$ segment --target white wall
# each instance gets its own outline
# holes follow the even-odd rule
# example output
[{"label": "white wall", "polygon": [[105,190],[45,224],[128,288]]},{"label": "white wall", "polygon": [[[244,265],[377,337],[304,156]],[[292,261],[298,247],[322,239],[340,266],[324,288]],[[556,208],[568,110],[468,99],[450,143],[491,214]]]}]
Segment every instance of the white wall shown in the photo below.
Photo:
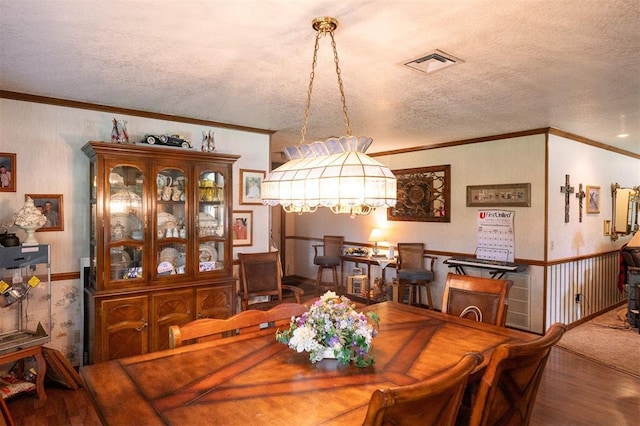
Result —
[{"label": "white wall", "polygon": [[[372,227],[384,228],[390,244],[394,245],[400,242],[424,242],[426,250],[475,254],[476,245],[477,207],[466,207],[466,186],[484,184],[531,183],[532,191],[531,207],[510,207],[506,209],[515,211],[516,257],[522,259],[543,260],[544,241],[540,238],[544,230],[544,134],[524,137],[408,153],[376,157],[377,161],[387,165],[391,170],[451,164],[451,223],[429,222],[386,221],[386,209],[379,209],[370,215],[351,219],[347,216],[331,214],[327,209],[320,209],[315,214],[295,215],[295,235],[322,239],[323,235],[344,235],[346,241],[366,242]],[[314,268],[308,264],[308,256],[295,250],[295,270],[299,275],[314,277]],[[437,280],[443,285],[446,272]]]},{"label": "white wall", "polygon": [[[548,256],[550,260],[581,256],[588,254],[617,249],[630,239],[630,236],[622,237],[614,243],[609,237],[604,235],[604,220],[612,220],[612,205],[611,184],[618,183],[623,187],[634,187],[640,185],[640,160],[585,144],[578,143],[562,137],[549,135],[549,226]],[[581,182],[585,191],[587,185],[600,187],[600,213],[586,214],[586,198],[583,211],[583,222],[579,223],[579,205],[575,195],[578,191]],[[575,191],[570,197],[570,223],[564,223],[565,197],[559,190],[565,183],[566,174],[570,174],[570,182]]]},{"label": "white wall", "polygon": [[[64,230],[56,232],[37,232],[36,237],[41,244],[50,244],[52,257],[51,266],[52,274],[73,273],[79,271],[79,259],[88,255],[88,233],[89,161],[80,148],[89,141],[110,141],[113,115],[109,113],[6,99],[0,99],[0,152],[16,153],[17,157],[16,192],[0,192],[0,223],[8,222],[24,203],[24,194],[63,194]],[[265,134],[122,115],[115,118],[126,120],[130,141],[140,141],[145,133],[160,133],[181,134],[191,141],[195,150],[199,150],[203,131],[213,129],[217,152],[237,154],[242,157],[233,166],[233,210],[253,210],[253,246],[234,248],[234,259],[238,251],[266,251],[269,247],[269,212],[267,207],[254,205],[239,205],[239,169],[269,171],[269,136]],[[52,314],[54,323],[53,336],[58,335],[60,341],[53,341],[51,346],[69,353],[76,349],[64,350],[69,346],[76,348],[80,321],[78,305],[81,293],[78,280],[66,281],[54,281],[52,285],[53,301],[60,301]],[[70,328],[62,331],[56,324],[65,324]],[[23,240],[25,234],[17,229],[18,236]]]},{"label": "white wall", "polygon": [[[451,223],[386,221],[386,209],[379,209],[369,216],[350,218],[346,216],[336,216],[324,208],[313,214],[289,216],[294,225],[287,228],[287,235],[299,237],[289,243],[286,262],[291,273],[314,279],[316,270],[313,264],[312,242],[304,238],[320,238],[324,235],[344,235],[347,241],[366,243],[369,232],[374,227],[386,228],[389,242],[424,242],[427,251],[445,253],[438,256],[436,279],[433,294],[435,307],[439,308],[448,267],[441,262],[449,257],[448,253],[474,255],[476,245],[477,207],[466,207],[466,187],[470,185],[520,183],[531,183],[531,207],[500,207],[515,212],[515,257],[523,261],[542,264],[547,261],[604,252],[618,249],[629,237],[613,242],[603,235],[603,221],[611,219],[611,183],[617,182],[624,186],[640,185],[640,160],[554,135],[548,135],[548,175],[546,169],[547,159],[546,134],[528,136],[376,157],[381,162],[392,170],[451,164]],[[565,174],[571,174],[571,184],[577,188],[579,184],[601,186],[601,214],[583,214],[583,223],[578,223],[578,201],[572,193],[570,201],[570,223],[564,224],[564,197],[559,188],[564,184]],[[526,271],[531,297],[531,330],[543,332],[545,312],[545,278],[543,266],[532,265]],[[545,217],[548,223],[547,259],[545,259]]]}]

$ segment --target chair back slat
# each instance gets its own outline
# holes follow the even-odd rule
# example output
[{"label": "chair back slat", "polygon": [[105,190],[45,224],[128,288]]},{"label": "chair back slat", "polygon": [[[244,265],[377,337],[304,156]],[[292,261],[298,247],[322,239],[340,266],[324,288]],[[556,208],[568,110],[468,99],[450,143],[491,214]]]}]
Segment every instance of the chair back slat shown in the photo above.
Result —
[{"label": "chair back slat", "polygon": [[464,391],[470,374],[483,359],[481,354],[471,353],[466,355],[455,365],[439,374],[420,382],[410,385],[377,390],[372,394],[364,422],[364,426],[399,425],[454,425]]},{"label": "chair back slat", "polygon": [[342,253],[344,241],[344,237],[340,236],[324,236],[323,241],[323,256],[340,256],[344,253]]},{"label": "chair back slat", "polygon": [[255,293],[279,295],[281,291],[281,266],[278,252],[266,252],[262,253],[239,253],[241,281],[245,292],[250,295]]},{"label": "chair back slat", "polygon": [[424,243],[398,243],[398,269],[424,269]]},{"label": "chair back slat", "polygon": [[[259,253],[238,253],[239,265],[239,273],[241,284],[241,289],[238,293],[243,311],[259,307],[263,309],[267,309],[272,307],[276,304],[282,303],[283,299],[283,289],[292,292],[295,298],[296,303],[300,303],[304,291],[299,287],[282,284],[282,269],[279,252],[263,252]],[[269,296],[269,301],[264,303],[254,304],[249,304],[251,298],[258,296]]]},{"label": "chair back slat", "polygon": [[267,311],[255,310],[243,311],[227,319],[216,319],[206,318],[193,321],[181,326],[170,326],[169,331],[170,348],[176,348],[188,343],[219,339],[234,335],[251,333],[260,331],[266,328],[278,328],[288,327],[291,317],[298,316],[308,310],[304,305],[296,303],[282,303]]},{"label": "chair back slat", "polygon": [[[513,282],[505,279],[494,279],[448,273],[445,285],[442,306],[442,311],[452,315],[479,319],[483,322],[501,326],[505,326],[508,307],[508,295]],[[475,315],[468,309],[471,305],[480,311],[481,315]]]}]

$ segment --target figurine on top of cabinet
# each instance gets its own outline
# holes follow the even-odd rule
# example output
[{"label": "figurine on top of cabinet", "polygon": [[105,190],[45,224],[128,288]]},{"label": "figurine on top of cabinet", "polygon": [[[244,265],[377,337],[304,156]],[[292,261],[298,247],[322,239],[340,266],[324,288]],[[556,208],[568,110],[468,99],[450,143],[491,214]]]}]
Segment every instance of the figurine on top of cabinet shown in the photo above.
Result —
[{"label": "figurine on top of cabinet", "polygon": [[215,146],[214,133],[211,129],[207,131],[203,131],[202,134],[203,135],[201,147],[201,151],[204,152],[215,152]]},{"label": "figurine on top of cabinet", "polygon": [[115,118],[112,119],[113,125],[111,137],[111,143],[118,143],[129,144],[128,132],[127,134],[126,123],[128,123],[124,120],[118,120]]}]

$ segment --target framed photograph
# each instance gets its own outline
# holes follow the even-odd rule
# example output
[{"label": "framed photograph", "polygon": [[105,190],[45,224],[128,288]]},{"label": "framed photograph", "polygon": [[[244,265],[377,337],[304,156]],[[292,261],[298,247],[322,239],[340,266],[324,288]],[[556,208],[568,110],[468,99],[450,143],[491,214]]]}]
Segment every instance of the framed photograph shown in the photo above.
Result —
[{"label": "framed photograph", "polygon": [[16,192],[16,180],[17,176],[16,171],[16,153],[0,153],[0,192]]},{"label": "framed photograph", "polygon": [[252,246],[253,244],[252,240],[253,228],[253,211],[233,211],[232,218],[232,228],[233,246]]},{"label": "framed photograph", "polygon": [[245,205],[262,205],[261,198],[261,186],[262,182],[265,177],[265,171],[251,170],[246,170],[240,169],[240,204]]},{"label": "framed photograph", "polygon": [[484,207],[499,207],[503,206],[514,207],[531,207],[531,183],[517,183],[515,184],[482,185],[472,186],[467,186],[466,203],[467,207],[475,206]]},{"label": "framed photograph", "polygon": [[387,209],[387,219],[398,221],[445,222],[450,222],[451,213],[450,194],[450,165],[442,165],[411,169],[394,170],[393,172],[397,179],[397,202],[395,206]]},{"label": "framed photograph", "polygon": [[35,232],[59,231],[63,231],[64,227],[63,194],[25,194],[25,199],[27,195],[32,198],[35,206],[39,209],[47,219],[47,221],[44,226]]},{"label": "framed photograph", "polygon": [[592,214],[590,213],[596,214],[600,213],[600,186],[592,186],[586,185],[586,195],[587,199],[586,210],[587,214]]}]

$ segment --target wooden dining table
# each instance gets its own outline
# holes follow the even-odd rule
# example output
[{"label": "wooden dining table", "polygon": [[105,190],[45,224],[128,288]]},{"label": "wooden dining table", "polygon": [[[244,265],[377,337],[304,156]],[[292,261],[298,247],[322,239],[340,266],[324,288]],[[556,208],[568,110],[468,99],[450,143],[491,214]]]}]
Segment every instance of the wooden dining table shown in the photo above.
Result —
[{"label": "wooden dining table", "polygon": [[484,362],[474,371],[475,379],[480,377],[493,350],[502,343],[528,341],[538,336],[529,333],[467,320],[434,311],[392,302],[385,302],[364,307],[363,311],[376,312],[380,319],[378,334],[373,340],[374,366],[363,368],[342,364],[333,359],[325,359],[312,364],[306,352],[299,353],[275,340],[274,329],[189,345],[180,348],[145,354],[81,367],[80,372],[97,411],[103,422],[110,425],[206,425],[358,425],[364,419],[372,392],[379,388],[408,385],[450,368],[470,351],[484,354]]}]

